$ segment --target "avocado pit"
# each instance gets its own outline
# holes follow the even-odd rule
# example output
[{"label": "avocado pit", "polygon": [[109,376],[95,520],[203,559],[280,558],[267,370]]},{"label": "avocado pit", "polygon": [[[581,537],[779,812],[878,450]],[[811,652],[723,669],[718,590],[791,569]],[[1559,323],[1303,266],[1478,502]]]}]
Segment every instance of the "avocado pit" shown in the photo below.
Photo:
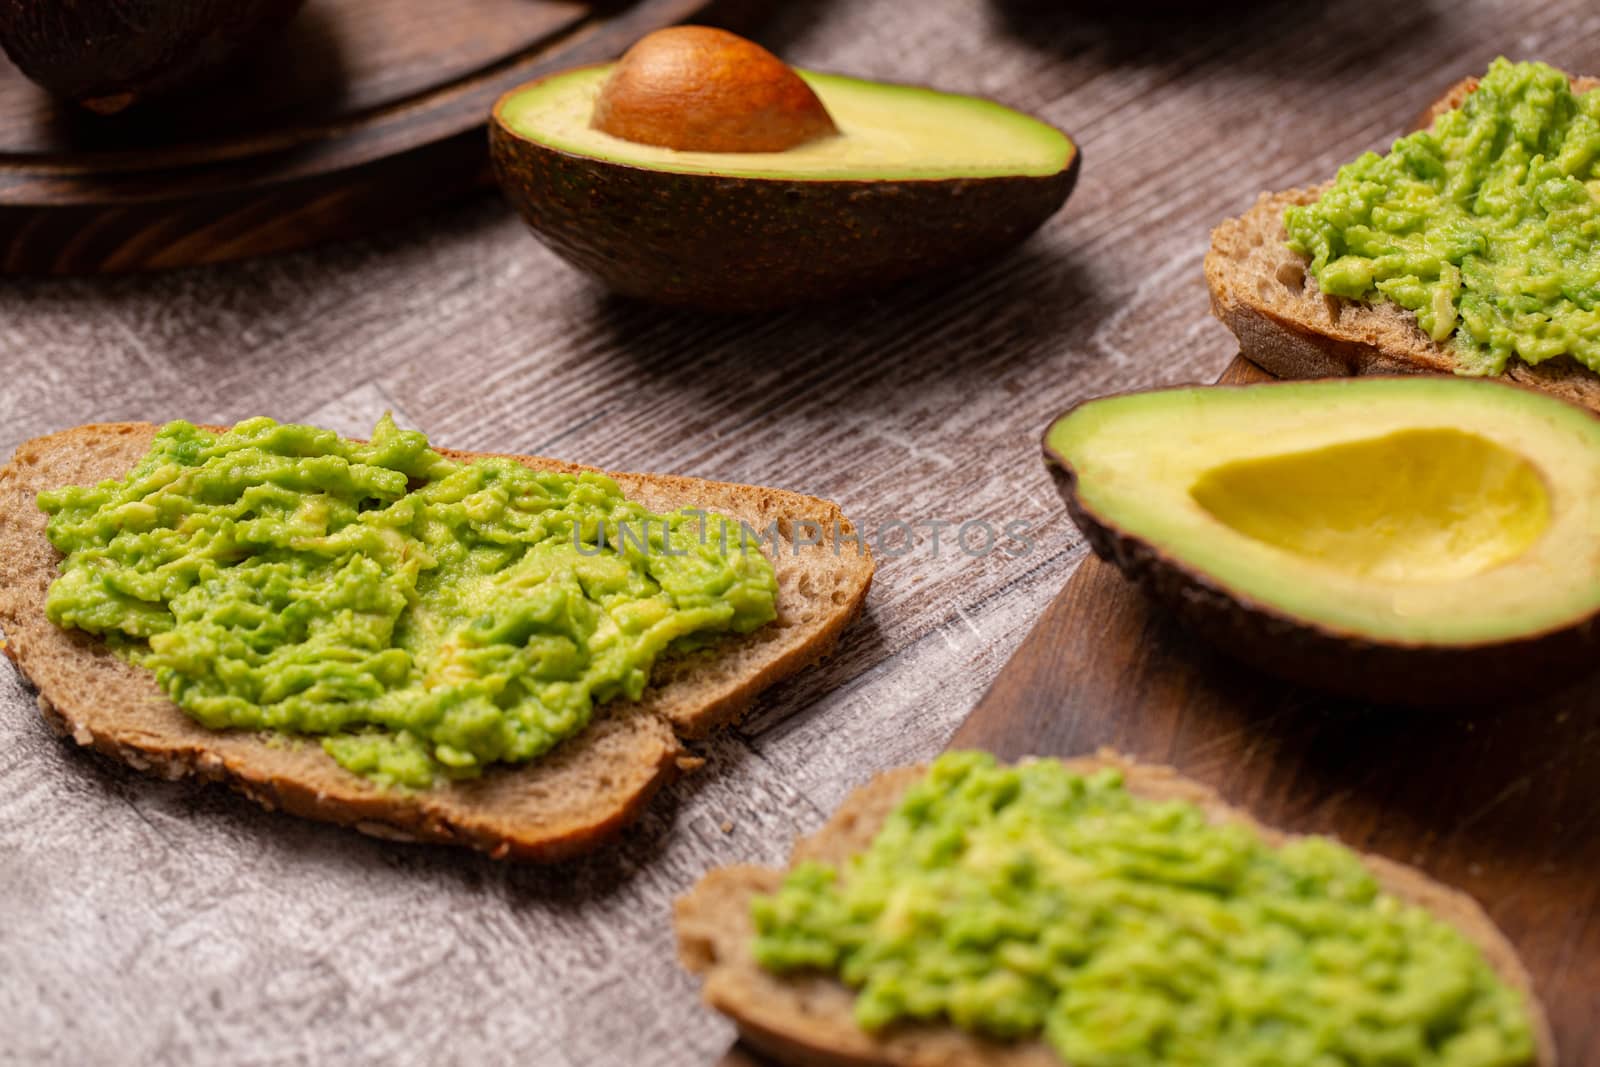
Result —
[{"label": "avocado pit", "polygon": [[605,82],[595,102],[592,124],[596,130],[624,140],[682,151],[742,153],[785,151],[839,132],[817,94],[793,69],[766,49],[740,36],[710,27],[684,26],[659,30],[641,39],[623,56]]}]

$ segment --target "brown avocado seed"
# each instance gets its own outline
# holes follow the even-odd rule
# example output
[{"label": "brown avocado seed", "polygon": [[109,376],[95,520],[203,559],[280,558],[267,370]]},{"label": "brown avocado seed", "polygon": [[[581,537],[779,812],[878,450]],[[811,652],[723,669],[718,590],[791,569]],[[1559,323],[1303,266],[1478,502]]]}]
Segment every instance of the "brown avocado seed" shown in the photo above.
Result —
[{"label": "brown avocado seed", "polygon": [[594,129],[622,139],[684,151],[723,152],[780,152],[839,132],[816,94],[794,70],[763,47],[732,33],[707,27],[683,26],[658,30],[641,39],[623,56],[603,86],[596,101],[592,121]]}]

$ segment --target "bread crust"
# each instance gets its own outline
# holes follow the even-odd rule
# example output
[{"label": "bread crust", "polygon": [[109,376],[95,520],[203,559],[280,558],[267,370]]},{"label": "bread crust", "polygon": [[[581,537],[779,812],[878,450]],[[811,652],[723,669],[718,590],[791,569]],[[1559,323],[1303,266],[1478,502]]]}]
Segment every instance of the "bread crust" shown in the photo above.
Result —
[{"label": "bread crust", "polygon": [[[250,731],[211,731],[191,719],[164,696],[151,673],[127,663],[91,634],[56,627],[45,615],[45,598],[61,557],[44,536],[46,518],[34,501],[41,489],[123,476],[147,450],[157,428],[147,423],[85,425],[24,443],[0,474],[0,620],[7,654],[36,689],[45,720],[75,741],[142,770],[172,779],[191,776],[224,782],[268,808],[347,826],[378,837],[464,845],[496,857],[550,862],[599,846],[636,818],[657,790],[700,762],[681,744],[739,716],[762,689],[827,655],[864,603],[874,569],[870,553],[838,545],[837,532],[848,543],[853,527],[830,502],[786,491],[671,476],[613,474],[627,495],[656,511],[692,506],[725,513],[760,529],[777,520],[785,538],[771,557],[779,580],[778,620],[750,635],[727,638],[698,654],[662,659],[642,700],[600,707],[584,732],[533,763],[491,769],[478,779],[442,783],[422,792],[385,789],[338,766],[314,739],[269,737]],[[799,548],[790,534],[794,523],[807,520],[825,528],[820,544]],[[593,469],[544,458],[509,456],[533,468],[572,471]],[[440,450],[463,461],[482,454]]]},{"label": "bread crust", "polygon": [[[1043,1040],[1009,1043],[986,1040],[947,1025],[908,1024],[871,1035],[857,1027],[852,1016],[854,993],[835,979],[819,975],[777,976],[761,968],[749,952],[755,929],[750,914],[751,897],[775,890],[785,873],[748,865],[713,870],[675,904],[679,958],[686,968],[703,978],[703,996],[710,1005],[733,1019],[747,1043],[787,1065],[835,1067],[1064,1067]],[[1501,978],[1522,993],[1528,1003],[1537,1049],[1536,1067],[1557,1067],[1553,1035],[1526,971],[1507,939],[1469,895],[1435,882],[1419,871],[1377,855],[1361,854],[1361,859],[1387,891],[1446,920],[1476,944]],[[855,791],[818,833],[797,843],[789,867],[807,859],[836,864],[865,849],[905,790],[925,772],[925,766],[886,771]],[[1130,792],[1151,799],[1180,799],[1201,807],[1213,821],[1243,823],[1277,846],[1294,836],[1263,825],[1247,813],[1225,803],[1216,792],[1168,767],[1139,763],[1104,748],[1093,756],[1062,760],[1068,768],[1083,775],[1111,767],[1122,772]]]},{"label": "bread crust", "polygon": [[[1284,378],[1312,378],[1380,374],[1455,373],[1459,363],[1454,350],[1435,341],[1416,324],[1414,314],[1388,302],[1373,304],[1325,295],[1308,272],[1309,260],[1287,248],[1283,213],[1286,207],[1314,202],[1331,183],[1262,195],[1246,213],[1216,226],[1204,266],[1213,314],[1234,333],[1244,354],[1265,370]],[[1566,356],[1531,366],[1513,358],[1506,369],[1507,378],[1600,412],[1600,375]],[[1420,116],[1418,126],[1429,126],[1438,115],[1459,106],[1478,83],[1470,78],[1457,83]],[[1600,84],[1595,78],[1574,78],[1573,89],[1582,93]]]}]

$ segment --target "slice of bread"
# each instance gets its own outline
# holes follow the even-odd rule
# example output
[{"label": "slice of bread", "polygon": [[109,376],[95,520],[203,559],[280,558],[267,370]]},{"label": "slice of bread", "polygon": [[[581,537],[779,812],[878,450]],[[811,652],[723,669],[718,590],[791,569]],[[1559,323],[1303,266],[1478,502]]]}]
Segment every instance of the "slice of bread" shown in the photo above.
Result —
[{"label": "slice of bread", "polygon": [[[1412,373],[1453,373],[1458,363],[1448,343],[1437,343],[1417,325],[1413,313],[1387,301],[1373,304],[1323,294],[1308,273],[1309,260],[1287,248],[1283,209],[1317,200],[1328,185],[1263,195],[1243,216],[1225,220],[1213,232],[1205,269],[1213,313],[1237,336],[1243,355],[1278,377],[1303,378]],[[1507,368],[1506,377],[1600,412],[1600,375],[1566,356],[1531,366],[1513,358]],[[1423,113],[1420,125],[1429,126],[1438,114],[1459,106],[1477,85],[1475,78],[1457,84]],[[1600,79],[1573,79],[1574,90],[1582,92],[1600,85]]]},{"label": "slice of bread", "polygon": [[[689,970],[703,977],[703,995],[711,1006],[733,1019],[746,1043],[787,1065],[838,1067],[1064,1067],[1054,1051],[1040,1039],[1008,1043],[984,1039],[948,1025],[902,1024],[873,1035],[856,1026],[853,1016],[854,993],[836,979],[820,975],[778,976],[761,968],[752,957],[751,897],[776,890],[785,873],[749,865],[713,870],[676,903],[675,921],[680,959]],[[1501,978],[1526,996],[1533,1022],[1539,1067],[1554,1067],[1557,1055],[1548,1022],[1532,990],[1531,981],[1509,942],[1470,896],[1432,881],[1417,870],[1377,856],[1361,857],[1385,890],[1446,920],[1477,945]],[[795,845],[790,866],[810,859],[836,866],[868,846],[905,791],[926,769],[913,767],[886,772],[855,791],[820,831]],[[1216,793],[1166,767],[1139,764],[1104,749],[1094,757],[1063,760],[1067,767],[1082,774],[1113,766],[1123,772],[1130,793],[1154,799],[1180,799],[1203,808],[1213,820],[1245,823],[1274,845],[1289,838],[1222,802]]]},{"label": "slice of bread", "polygon": [[[34,501],[41,489],[121,477],[149,449],[156,427],[149,424],[98,424],[26,441],[0,473],[0,622],[9,656],[38,690],[38,703],[47,720],[80,743],[169,779],[192,775],[225,781],[268,808],[347,825],[377,836],[460,844],[498,856],[547,862],[595,847],[635,817],[654,792],[697,762],[679,739],[698,737],[742,714],[762,689],[827,655],[865,600],[874,569],[870,554],[850,539],[854,528],[833,503],[792,492],[662,475],[613,474],[626,495],[659,512],[694,506],[742,520],[760,532],[776,521],[782,536],[775,552],[766,547],[779,583],[776,620],[747,636],[724,638],[706,650],[661,659],[641,702],[616,702],[597,710],[590,727],[545,757],[524,765],[493,768],[478,779],[445,783],[417,793],[385,789],[338,766],[314,739],[269,737],[254,732],[209,730],[169,702],[149,672],[121,660],[93,635],[57,627],[45,615],[45,598],[61,557],[45,538],[46,518]],[[579,471],[581,466],[534,457],[511,457],[534,468]],[[472,459],[476,454],[440,450],[455,459]]]}]

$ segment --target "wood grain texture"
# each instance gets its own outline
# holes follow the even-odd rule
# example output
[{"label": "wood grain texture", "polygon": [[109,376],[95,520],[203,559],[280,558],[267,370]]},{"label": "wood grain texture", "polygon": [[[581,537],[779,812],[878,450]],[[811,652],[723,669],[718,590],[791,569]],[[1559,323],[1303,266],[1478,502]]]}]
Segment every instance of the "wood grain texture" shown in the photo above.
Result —
[{"label": "wood grain texture", "polygon": [[403,222],[485,181],[484,121],[495,99],[510,87],[558,69],[612,57],[646,31],[706,12],[710,0],[648,0],[600,5],[551,0],[470,0],[443,5],[426,0],[312,0],[286,29],[212,84],[105,119],[52,98],[9,66],[0,65],[0,273],[73,274],[167,268],[275,253]]},{"label": "wood grain texture", "polygon": [[[1061,408],[1103,391],[1213,379],[1234,354],[1231,335],[1209,318],[1200,267],[1210,226],[1268,189],[1307,183],[1398,134],[1441,88],[1505,50],[1583,68],[1600,54],[1600,24],[1580,0],[1407,5],[1356,0],[1313,8],[1286,0],[1196,14],[1107,19],[1104,4],[930,0],[817,0],[783,6],[754,35],[802,65],[994,95],[1073,131],[1086,151],[1083,178],[1069,205],[1015,256],[865,301],[740,320],[670,313],[611,299],[540,248],[499,200],[486,196],[363,240],[270,259],[155,275],[0,281],[0,451],[44,431],[102,418],[231,420],[262,413],[363,430],[387,406],[452,447],[541,452],[618,469],[650,468],[792,488],[836,499],[852,518],[878,529],[894,520],[1023,522],[1033,549],[976,558],[933,546],[926,526],[903,556],[883,553],[868,612],[832,660],[774,691],[738,731],[703,747],[709,766],[679,784],[620,847],[549,873],[376,841],[259,812],[224,792],[149,780],[80,753],[47,732],[13,672],[0,667],[0,1064],[495,1063],[680,1067],[714,1060],[731,1038],[673,960],[668,903],[709,866],[739,861],[774,864],[872,771],[936,754],[1083,555],[1038,455],[1038,434]],[[1293,761],[1268,780],[1302,825],[1341,807],[1442,837],[1495,827],[1497,794],[1546,787],[1540,778],[1453,782],[1454,819],[1434,825],[1424,808],[1383,810],[1365,792],[1364,755],[1330,726],[1312,778]],[[1278,717],[1185,725],[1239,734],[1263,767],[1282,740]],[[1543,745],[1595,750],[1600,724],[1580,716],[1554,726]],[[1446,764],[1483,735],[1445,725],[1417,758]],[[1201,748],[1186,770],[1224,787],[1231,769]],[[1593,834],[1597,827],[1565,812],[1533,833]]]}]

